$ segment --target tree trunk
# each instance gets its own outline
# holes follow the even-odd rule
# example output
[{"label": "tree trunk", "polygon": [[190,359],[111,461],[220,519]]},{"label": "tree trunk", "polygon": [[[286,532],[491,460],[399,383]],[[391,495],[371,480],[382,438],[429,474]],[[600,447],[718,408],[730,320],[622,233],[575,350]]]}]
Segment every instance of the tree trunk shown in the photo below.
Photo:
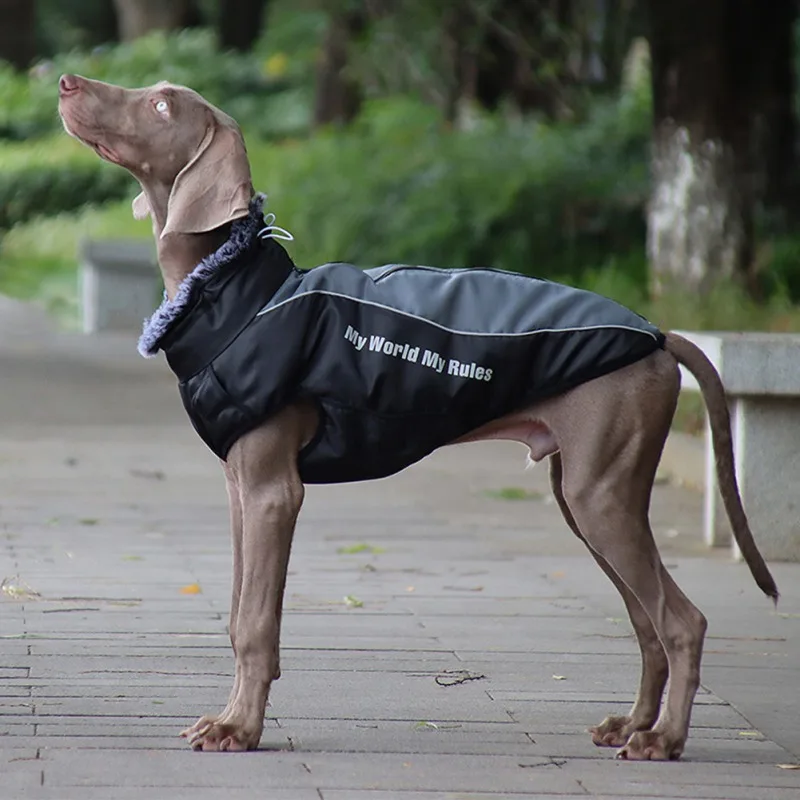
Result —
[{"label": "tree trunk", "polygon": [[445,90],[442,109],[445,120],[451,124],[457,124],[461,106],[475,99],[476,64],[473,49],[469,45],[469,33],[474,21],[466,6],[450,4],[444,10],[442,25],[442,51],[446,59]]},{"label": "tree trunk", "polygon": [[317,68],[314,116],[314,127],[332,123],[347,123],[355,117],[361,105],[361,90],[357,83],[347,75],[348,53],[353,40],[362,33],[366,24],[366,17],[362,9],[334,14],[330,19]]},{"label": "tree trunk", "polygon": [[190,21],[195,10],[191,0],[114,0],[119,24],[119,33],[121,41],[131,41],[154,30],[173,30],[184,26]]},{"label": "tree trunk", "polygon": [[481,35],[474,56],[473,96],[486,108],[492,110],[509,98],[520,111],[540,111],[550,117],[559,117],[566,109],[564,87],[575,82],[575,76],[570,73],[571,38],[575,39],[574,33],[577,5],[574,0],[544,0],[522,3],[517,0],[496,0],[487,11],[473,11],[477,28]]},{"label": "tree trunk", "polygon": [[268,4],[268,0],[226,0],[220,4],[218,23],[218,36],[221,48],[232,49],[244,52],[251,50],[261,34],[266,11]]},{"label": "tree trunk", "polygon": [[753,0],[650,0],[651,47],[654,117],[652,168],[653,185],[648,218],[648,251],[654,292],[661,292],[673,284],[692,291],[705,292],[720,281],[733,278],[749,286],[753,247],[753,207],[760,193],[759,176],[765,160],[756,135],[759,116],[763,116],[750,72],[760,75],[774,45],[764,34],[761,26],[753,28],[754,16],[790,0],[774,0],[766,5]]},{"label": "tree trunk", "polygon": [[625,60],[632,43],[636,38],[645,36],[646,30],[645,18],[647,9],[646,5],[636,0],[595,0],[598,16],[597,23],[601,30],[599,48],[605,84],[609,89],[615,90],[620,86]]},{"label": "tree trunk", "polygon": [[741,29],[742,36],[739,46],[739,80],[753,110],[756,140],[755,147],[760,155],[758,188],[766,203],[797,208],[797,160],[796,147],[797,127],[794,109],[795,97],[794,41],[798,7],[796,0],[774,0],[770,2],[750,7],[747,22]]},{"label": "tree trunk", "polygon": [[0,0],[0,58],[7,61],[20,70],[27,68],[31,63],[36,55],[35,44],[35,0]]},{"label": "tree trunk", "polygon": [[744,279],[752,256],[752,196],[732,145],[720,137],[702,137],[687,126],[674,124],[664,118],[654,132],[652,164],[653,185],[648,216],[647,248],[650,265],[653,293],[658,294],[676,287],[704,293],[723,279]]}]

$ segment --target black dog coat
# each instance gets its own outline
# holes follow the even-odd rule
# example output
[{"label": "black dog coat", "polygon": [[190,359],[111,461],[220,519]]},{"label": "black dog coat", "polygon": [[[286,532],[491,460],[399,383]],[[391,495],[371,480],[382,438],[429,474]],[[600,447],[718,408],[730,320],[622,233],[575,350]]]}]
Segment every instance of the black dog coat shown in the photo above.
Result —
[{"label": "black dog coat", "polygon": [[491,420],[635,362],[663,346],[663,333],[641,317],[602,296],[547,281],[491,269],[441,269],[395,265],[365,270],[346,264],[328,264],[306,271],[297,269],[282,246],[272,238],[263,238],[262,194],[253,200],[249,216],[233,224],[230,240],[186,277],[173,301],[166,300],[146,324],[138,349],[146,356],[162,350],[179,380],[181,398],[196,430],[215,454],[224,459],[235,441],[296,399],[311,399],[320,411],[320,425],[312,441],[299,453],[299,473],[305,483],[328,483],[372,479],[391,475]]}]

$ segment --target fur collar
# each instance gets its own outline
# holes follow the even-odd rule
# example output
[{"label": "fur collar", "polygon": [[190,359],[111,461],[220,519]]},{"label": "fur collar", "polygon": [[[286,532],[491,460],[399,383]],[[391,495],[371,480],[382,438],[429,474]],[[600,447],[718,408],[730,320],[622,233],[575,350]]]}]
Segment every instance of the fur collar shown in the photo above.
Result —
[{"label": "fur collar", "polygon": [[263,206],[266,198],[264,194],[258,193],[251,199],[248,216],[237,220],[232,224],[230,237],[219,249],[202,260],[181,283],[174,298],[170,300],[165,295],[161,304],[151,317],[145,320],[142,333],[138,343],[138,352],[147,359],[156,356],[160,348],[160,342],[172,326],[182,315],[190,305],[195,294],[207,281],[237,259],[251,244],[253,240],[264,227]]}]

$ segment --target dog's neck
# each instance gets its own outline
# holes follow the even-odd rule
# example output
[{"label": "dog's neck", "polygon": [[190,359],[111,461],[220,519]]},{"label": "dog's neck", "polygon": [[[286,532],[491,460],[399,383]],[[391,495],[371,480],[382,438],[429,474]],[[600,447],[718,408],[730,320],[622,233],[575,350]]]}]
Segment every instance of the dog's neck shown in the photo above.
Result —
[{"label": "dog's neck", "polygon": [[232,224],[229,223],[209,232],[197,234],[168,234],[162,239],[156,229],[156,225],[154,221],[154,231],[156,238],[158,260],[167,296],[170,300],[174,298],[181,284],[200,262],[215,252],[229,239]]},{"label": "dog's neck", "polygon": [[153,233],[156,242],[158,261],[168,299],[174,298],[182,282],[202,260],[216,251],[229,238],[231,227],[230,222],[209,232],[185,234],[181,233],[171,233],[162,238],[161,234],[165,227],[171,186],[159,184],[143,184],[142,185],[149,202]]},{"label": "dog's neck", "polygon": [[[264,195],[254,195],[246,215],[206,233],[196,234],[169,234],[160,239],[158,223],[154,223],[160,266],[165,288],[165,297],[160,306],[146,322],[139,343],[139,352],[146,357],[153,357],[160,348],[161,341],[175,321],[190,308],[198,290],[222,270],[236,268],[241,257],[252,248],[256,237],[274,230],[266,224],[263,212]],[[294,266],[287,254],[283,251],[285,261]]]}]

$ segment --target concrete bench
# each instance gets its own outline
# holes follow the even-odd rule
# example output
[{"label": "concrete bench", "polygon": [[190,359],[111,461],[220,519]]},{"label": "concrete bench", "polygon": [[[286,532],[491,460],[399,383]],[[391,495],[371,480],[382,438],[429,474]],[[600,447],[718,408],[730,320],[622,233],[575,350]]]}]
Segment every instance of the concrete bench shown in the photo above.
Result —
[{"label": "concrete bench", "polygon": [[103,331],[141,331],[143,320],[151,314],[160,301],[162,286],[153,244],[135,240],[85,240],[80,243],[79,256],[82,329],[86,333],[95,333]]},{"label": "concrete bench", "polygon": [[[720,373],[729,399],[737,475],[744,504],[755,538],[764,557],[769,560],[800,561],[800,335],[760,333],[699,333],[679,332],[701,348]],[[704,538],[710,546],[732,546],[734,558],[740,555],[733,539],[718,490],[710,432],[706,420]],[[682,368],[683,389],[699,391],[698,383]]]}]

